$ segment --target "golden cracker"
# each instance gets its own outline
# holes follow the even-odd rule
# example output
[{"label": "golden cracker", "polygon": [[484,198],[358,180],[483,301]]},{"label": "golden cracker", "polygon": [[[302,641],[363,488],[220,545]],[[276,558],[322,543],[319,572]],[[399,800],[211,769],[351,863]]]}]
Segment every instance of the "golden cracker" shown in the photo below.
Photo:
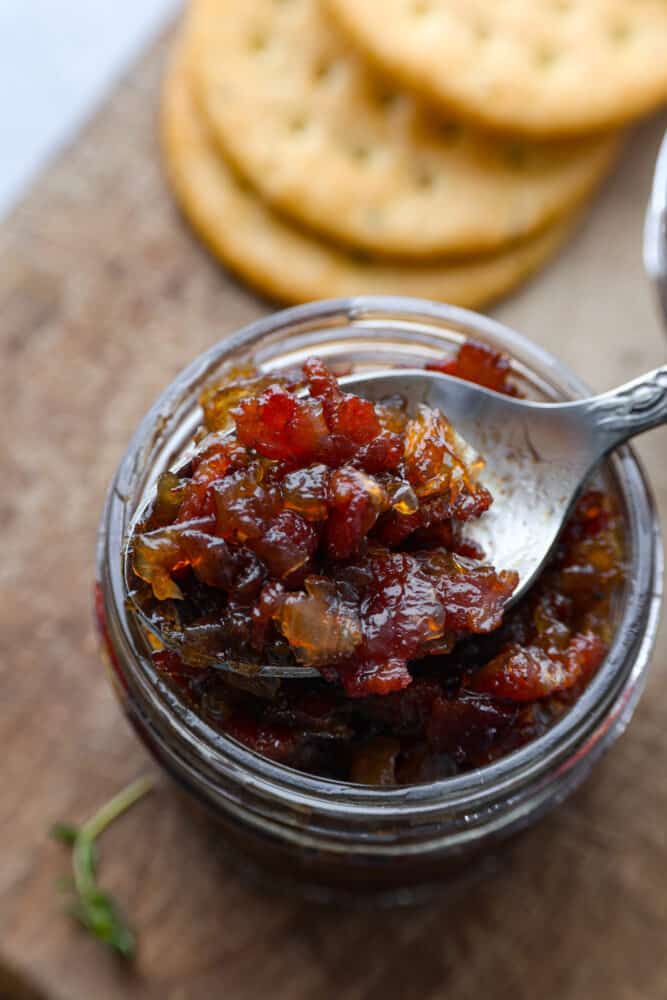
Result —
[{"label": "golden cracker", "polygon": [[560,223],[525,243],[495,255],[463,262],[409,266],[356,258],[287,224],[243,184],[221,158],[197,112],[184,62],[179,54],[166,81],[162,117],[162,140],[170,184],[187,218],[215,255],[254,287],[270,297],[291,304],[317,299],[365,294],[393,294],[436,299],[463,306],[478,307],[506,293],[543,264],[565,240],[572,223]]},{"label": "golden cracker", "polygon": [[663,0],[325,0],[330,11],[350,39],[386,73],[448,112],[487,128],[540,139],[575,135],[619,126],[656,108],[667,100],[667,3]]},{"label": "golden cracker", "polygon": [[479,132],[429,117],[412,98],[379,84],[324,18],[318,0],[194,0],[190,27],[189,60],[197,97],[223,154],[272,207],[321,235],[372,254],[417,259],[491,251],[526,237],[566,212],[590,192],[609,166],[618,141],[605,137],[542,145],[483,137]]}]

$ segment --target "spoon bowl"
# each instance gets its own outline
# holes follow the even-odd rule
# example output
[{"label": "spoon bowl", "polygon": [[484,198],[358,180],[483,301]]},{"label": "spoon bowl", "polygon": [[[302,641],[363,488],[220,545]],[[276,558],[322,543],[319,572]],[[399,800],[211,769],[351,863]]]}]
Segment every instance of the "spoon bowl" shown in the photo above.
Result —
[{"label": "spoon bowl", "polygon": [[490,509],[479,520],[467,522],[465,536],[480,545],[488,562],[498,570],[514,570],[520,579],[507,607],[524,595],[540,573],[590,472],[606,454],[629,438],[667,420],[667,366],[609,393],[581,401],[557,404],[532,402],[497,393],[446,374],[421,370],[401,370],[340,379],[347,390],[376,401],[394,394],[402,395],[411,411],[422,403],[442,412],[468,444],[484,458],[485,465],[480,478],[495,499]]}]

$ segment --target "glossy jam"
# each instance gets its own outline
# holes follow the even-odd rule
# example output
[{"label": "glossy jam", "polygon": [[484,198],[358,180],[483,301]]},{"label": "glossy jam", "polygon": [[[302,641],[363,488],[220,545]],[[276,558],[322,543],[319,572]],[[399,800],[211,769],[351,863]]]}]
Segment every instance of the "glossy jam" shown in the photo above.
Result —
[{"label": "glossy jam", "polygon": [[[313,360],[302,371],[278,376],[235,370],[203,395],[204,425],[188,468],[161,476],[154,503],[132,544],[138,596],[180,652],[157,651],[155,664],[206,721],[264,755],[303,770],[369,784],[420,783],[484,764],[540,735],[578,697],[603,659],[609,638],[609,603],[623,575],[617,517],[605,495],[591,491],[580,501],[548,570],[528,596],[503,619],[502,609],[516,582],[511,573],[497,573],[465,539],[465,522],[484,515],[493,499],[478,480],[483,466],[441,414],[424,407],[409,416],[399,398],[377,405],[343,392],[323,363]],[[455,359],[433,367],[500,391],[514,393],[507,360],[482,345],[466,343]],[[251,676],[254,665],[274,662],[316,667],[322,679],[266,680]],[[244,665],[248,676],[231,676],[212,665],[221,654]]]}]

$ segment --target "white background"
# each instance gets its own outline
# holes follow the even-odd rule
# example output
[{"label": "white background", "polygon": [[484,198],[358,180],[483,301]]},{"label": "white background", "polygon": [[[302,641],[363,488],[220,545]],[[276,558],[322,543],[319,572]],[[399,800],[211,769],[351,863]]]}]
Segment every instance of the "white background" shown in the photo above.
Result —
[{"label": "white background", "polygon": [[0,0],[0,216],[4,215],[39,170],[57,150],[73,136],[80,125],[99,105],[114,82],[180,5],[180,0]]}]

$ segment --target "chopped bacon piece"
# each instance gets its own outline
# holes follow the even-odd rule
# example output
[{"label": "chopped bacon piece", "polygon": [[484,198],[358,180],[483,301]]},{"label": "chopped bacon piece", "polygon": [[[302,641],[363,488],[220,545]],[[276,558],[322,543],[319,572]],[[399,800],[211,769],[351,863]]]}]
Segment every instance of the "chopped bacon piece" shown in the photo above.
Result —
[{"label": "chopped bacon piece", "polygon": [[363,542],[373,527],[378,517],[390,505],[387,493],[379,483],[363,472],[349,467],[344,467],[333,473],[329,485],[329,513],[324,532],[324,544],[327,555],[332,559],[347,559],[357,554]]},{"label": "chopped bacon piece", "polygon": [[469,339],[461,346],[455,359],[427,364],[427,369],[449,374],[504,394],[513,395],[518,394],[509,379],[511,369],[509,359],[503,354],[493,350],[484,344]]}]

